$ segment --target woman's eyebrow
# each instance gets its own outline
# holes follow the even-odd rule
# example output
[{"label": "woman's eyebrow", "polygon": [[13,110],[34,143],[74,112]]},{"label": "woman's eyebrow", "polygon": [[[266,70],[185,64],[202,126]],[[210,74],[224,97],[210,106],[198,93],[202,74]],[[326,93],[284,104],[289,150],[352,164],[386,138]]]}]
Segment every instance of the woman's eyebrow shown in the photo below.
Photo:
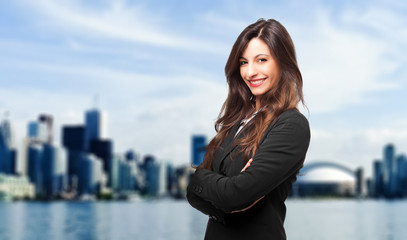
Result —
[{"label": "woman's eyebrow", "polygon": [[[261,56],[267,56],[267,57],[270,55],[263,53],[259,53],[261,54],[258,54],[254,57],[257,58]],[[241,56],[240,57],[239,59],[247,60],[245,57]]]},{"label": "woman's eyebrow", "polygon": [[256,58],[262,56],[270,56],[267,54],[261,53],[255,56]]}]

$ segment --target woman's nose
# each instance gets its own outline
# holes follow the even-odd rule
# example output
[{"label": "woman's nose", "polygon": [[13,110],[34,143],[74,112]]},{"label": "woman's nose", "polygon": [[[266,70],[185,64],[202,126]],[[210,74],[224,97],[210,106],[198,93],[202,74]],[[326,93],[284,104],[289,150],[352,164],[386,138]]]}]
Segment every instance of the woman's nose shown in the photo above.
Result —
[{"label": "woman's nose", "polygon": [[257,71],[257,69],[255,64],[251,63],[248,64],[247,73],[247,77],[248,79],[252,79],[255,75],[256,77]]}]

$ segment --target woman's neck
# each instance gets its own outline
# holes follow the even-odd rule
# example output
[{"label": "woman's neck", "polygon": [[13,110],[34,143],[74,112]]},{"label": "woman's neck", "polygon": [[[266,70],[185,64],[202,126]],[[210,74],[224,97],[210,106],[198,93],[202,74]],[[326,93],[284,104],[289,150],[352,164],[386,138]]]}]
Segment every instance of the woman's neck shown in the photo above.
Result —
[{"label": "woman's neck", "polygon": [[255,111],[257,111],[261,108],[260,101],[261,103],[260,98],[260,97],[256,97],[255,106]]}]

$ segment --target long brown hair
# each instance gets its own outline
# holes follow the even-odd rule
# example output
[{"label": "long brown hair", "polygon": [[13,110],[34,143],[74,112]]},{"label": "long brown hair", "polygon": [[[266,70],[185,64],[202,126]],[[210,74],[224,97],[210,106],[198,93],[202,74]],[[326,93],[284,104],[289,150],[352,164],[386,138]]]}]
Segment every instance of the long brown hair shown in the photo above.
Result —
[{"label": "long brown hair", "polygon": [[259,20],[245,28],[239,36],[233,46],[225,67],[225,73],[229,87],[228,97],[222,107],[215,125],[216,135],[210,142],[202,163],[197,169],[207,169],[212,170],[213,157],[215,152],[229,133],[233,126],[238,123],[250,113],[253,113],[254,105],[253,101],[254,97],[246,84],[240,74],[240,67],[239,60],[251,39],[257,38],[265,42],[269,48],[273,57],[277,62],[280,75],[278,80],[274,86],[259,99],[260,103],[261,109],[253,119],[246,124],[245,129],[245,135],[232,143],[238,146],[239,151],[243,153],[246,162],[254,155],[263,136],[269,124],[280,114],[285,110],[297,107],[300,101],[304,104],[302,88],[303,83],[301,74],[297,64],[295,48],[291,38],[284,26],[274,19],[265,20],[260,18]]}]

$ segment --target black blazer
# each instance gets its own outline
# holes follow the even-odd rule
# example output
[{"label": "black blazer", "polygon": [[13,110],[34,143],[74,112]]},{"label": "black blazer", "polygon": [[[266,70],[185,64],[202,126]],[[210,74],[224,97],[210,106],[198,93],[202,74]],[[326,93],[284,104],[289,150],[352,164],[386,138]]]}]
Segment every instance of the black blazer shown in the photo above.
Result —
[{"label": "black blazer", "polygon": [[[296,109],[291,109],[282,113],[273,123],[269,125],[262,139],[251,164],[244,172],[240,172],[245,165],[242,154],[235,154],[237,149],[231,145],[239,125],[234,126],[214,155],[213,164],[213,172],[205,169],[198,170],[191,176],[187,191],[187,199],[193,207],[210,216],[205,235],[205,239],[237,240],[242,239],[271,239],[275,240],[286,239],[285,231],[283,226],[285,218],[286,210],[284,202],[300,169],[303,165],[310,139],[310,131],[307,119]],[[263,196],[265,197],[248,210],[237,213],[230,213],[234,210],[242,210]],[[237,137],[245,133],[241,132]]]}]

